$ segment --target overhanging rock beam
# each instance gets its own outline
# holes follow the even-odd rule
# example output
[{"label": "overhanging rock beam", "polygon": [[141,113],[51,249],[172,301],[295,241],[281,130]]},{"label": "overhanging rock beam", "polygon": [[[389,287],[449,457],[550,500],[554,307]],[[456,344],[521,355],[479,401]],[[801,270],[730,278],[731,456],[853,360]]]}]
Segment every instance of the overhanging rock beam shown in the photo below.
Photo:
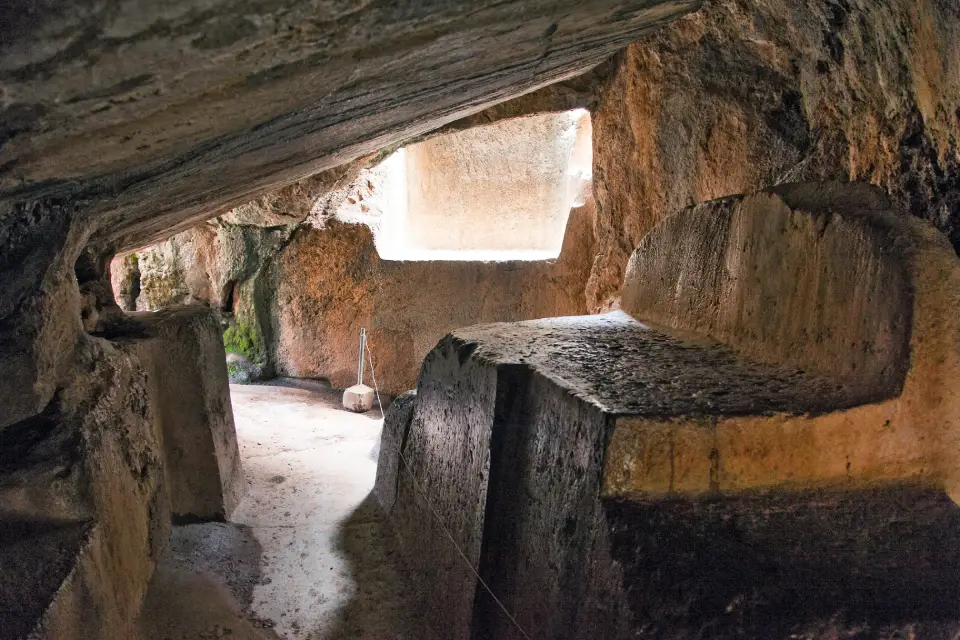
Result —
[{"label": "overhanging rock beam", "polygon": [[13,202],[54,198],[85,201],[84,214],[100,218],[97,240],[129,248],[149,243],[201,218],[214,216],[282,185],[437,128],[489,106],[588,70],[658,26],[700,7],[698,0],[546,0],[462,2],[448,1],[308,4],[287,0],[275,2],[216,0],[198,8],[193,0],[175,0],[161,5],[125,0],[106,6],[82,3],[63,11],[18,0],[6,4],[0,24],[0,74],[6,108],[0,111],[0,222]]}]

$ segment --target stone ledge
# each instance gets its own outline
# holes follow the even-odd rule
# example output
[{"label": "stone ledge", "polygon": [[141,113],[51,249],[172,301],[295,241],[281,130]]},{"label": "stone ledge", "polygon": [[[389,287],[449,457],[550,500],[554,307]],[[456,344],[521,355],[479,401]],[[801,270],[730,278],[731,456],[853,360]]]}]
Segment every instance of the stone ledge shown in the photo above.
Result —
[{"label": "stone ledge", "polygon": [[[434,607],[432,638],[518,638],[515,627],[486,593],[447,536],[447,532],[522,627],[537,638],[629,638],[652,629],[679,638],[695,637],[705,625],[718,628],[718,637],[779,637],[780,630],[818,639],[864,627],[902,630],[960,631],[960,612],[950,600],[914,609],[897,595],[903,587],[913,589],[919,599],[939,597],[945,578],[960,567],[960,556],[954,553],[957,510],[933,477],[847,480],[819,489],[809,489],[810,477],[758,492],[746,476],[739,485],[710,482],[716,458],[708,447],[702,460],[704,485],[650,486],[659,477],[645,469],[634,470],[647,483],[639,493],[624,485],[611,490],[609,477],[618,461],[637,460],[649,452],[660,470],[682,472],[667,454],[648,445],[617,442],[627,433],[645,433],[656,419],[611,414],[547,376],[541,364],[496,361],[485,343],[465,342],[461,331],[443,341],[425,362],[418,393],[389,411],[385,438],[401,447],[409,468],[382,452],[376,490],[397,532],[406,561]],[[699,417],[690,429],[710,442],[722,420],[761,422],[743,425],[746,435],[764,434],[763,421],[815,421],[845,413]],[[741,452],[753,469],[764,468],[763,445]],[[845,598],[811,597],[820,589],[833,594],[846,576],[853,586]],[[671,562],[676,574],[650,578],[650,563]],[[716,558],[707,544],[707,528],[722,533]],[[731,583],[724,583],[715,567],[738,566]],[[834,569],[820,581],[812,569],[831,562]],[[808,454],[817,453],[817,441],[800,439]],[[903,547],[894,532],[908,530],[910,542]],[[928,558],[937,558],[938,568],[927,576]],[[691,514],[700,509],[712,519],[705,523]],[[688,560],[696,552],[711,562]],[[734,543],[747,545],[733,555]]]},{"label": "stone ledge", "polygon": [[129,637],[157,557],[163,551],[169,531],[170,516],[159,448],[153,434],[145,371],[127,347],[91,337],[78,345],[72,373],[49,406],[41,413],[4,430],[0,474],[0,636],[14,640],[106,640]]}]

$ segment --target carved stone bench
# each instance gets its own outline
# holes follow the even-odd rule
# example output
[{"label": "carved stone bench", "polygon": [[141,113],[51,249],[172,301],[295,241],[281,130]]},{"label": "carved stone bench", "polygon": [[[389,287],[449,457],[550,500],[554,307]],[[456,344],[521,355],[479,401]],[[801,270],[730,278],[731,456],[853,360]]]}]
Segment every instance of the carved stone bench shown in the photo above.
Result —
[{"label": "carved stone bench", "polygon": [[[642,241],[630,261],[623,291],[623,313],[489,325],[459,330],[443,340],[424,362],[415,399],[407,397],[387,414],[376,490],[434,609],[434,635],[441,638],[523,638],[518,626],[532,638],[836,637],[856,632],[954,634],[960,625],[960,510],[955,505],[960,418],[960,268],[950,245],[926,224],[893,211],[882,192],[862,184],[795,185],[699,205],[666,219]],[[500,600],[494,602],[473,571]]]}]

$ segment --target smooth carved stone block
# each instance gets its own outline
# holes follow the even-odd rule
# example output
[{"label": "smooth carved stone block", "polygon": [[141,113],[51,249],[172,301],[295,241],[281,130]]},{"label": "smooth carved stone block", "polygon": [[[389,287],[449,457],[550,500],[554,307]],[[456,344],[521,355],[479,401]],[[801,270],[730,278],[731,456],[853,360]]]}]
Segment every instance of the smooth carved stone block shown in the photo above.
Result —
[{"label": "smooth carved stone block", "polygon": [[344,390],[342,402],[345,409],[355,412],[365,412],[369,411],[373,408],[375,400],[375,393],[373,389],[363,384],[356,384]]},{"label": "smooth carved stone block", "polygon": [[[753,410],[719,420],[711,429],[690,431],[674,449],[674,461],[704,459],[702,449],[717,450],[727,482],[744,489],[790,481],[804,487],[809,480],[845,482],[909,478],[943,487],[955,500],[960,497],[960,318],[955,310],[960,297],[960,265],[948,241],[930,225],[894,208],[882,190],[867,184],[814,183],[785,185],[762,192],[703,203],[665,219],[640,242],[629,263],[623,289],[623,309],[637,319],[689,335],[704,336],[725,345],[741,359],[834,380],[848,400],[838,406],[827,400],[824,409],[806,417],[770,415],[769,411]],[[652,432],[678,430],[643,415],[646,425],[623,430],[613,438],[644,448]],[[624,490],[646,490],[644,480],[623,485]],[[614,475],[643,477],[623,469]]]},{"label": "smooth carved stone block", "polygon": [[[893,634],[953,637],[960,629],[956,574],[960,569],[960,510],[957,506],[960,352],[960,264],[948,243],[924,223],[891,210],[883,193],[867,185],[796,185],[700,205],[666,220],[644,240],[631,261],[623,296],[625,312],[460,328],[439,343],[425,360],[411,417],[398,408],[389,436],[399,443],[406,469],[382,457],[378,481],[403,550],[429,601],[436,603],[432,638],[515,639],[525,633],[546,638],[703,637],[847,637],[867,628]],[[473,569],[498,597],[494,601],[480,585]]]}]

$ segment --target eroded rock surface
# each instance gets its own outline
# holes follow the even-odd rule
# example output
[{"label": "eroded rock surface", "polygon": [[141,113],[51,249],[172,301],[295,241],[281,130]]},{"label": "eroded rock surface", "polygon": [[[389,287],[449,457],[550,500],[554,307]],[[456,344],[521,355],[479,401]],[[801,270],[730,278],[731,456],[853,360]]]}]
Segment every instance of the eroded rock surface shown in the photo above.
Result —
[{"label": "eroded rock surface", "polygon": [[951,238],[954,247],[960,250],[960,205],[957,196],[960,87],[959,5],[946,0],[815,0],[707,0],[702,10],[627,48],[594,109],[595,163],[594,173],[600,247],[588,293],[592,310],[616,306],[627,260],[641,238],[663,218],[684,207],[731,194],[744,193],[785,182],[839,179],[865,180],[884,187],[902,210],[930,221]]},{"label": "eroded rock surface", "polygon": [[99,237],[126,249],[154,240],[177,227],[230,209],[266,192],[406,138],[413,137],[495,103],[589,69],[639,36],[697,7],[695,0],[648,2],[616,0],[455,3],[439,0],[416,4],[303,5],[295,2],[250,5],[241,10],[229,2],[214,2],[201,10],[186,0],[161,7],[125,0],[109,10],[85,5],[63,13],[17,1],[4,7],[0,72],[4,81],[3,147],[0,151],[0,217],[6,217],[11,203],[51,196],[86,200],[85,214],[98,216]]},{"label": "eroded rock surface", "polygon": [[[636,37],[697,7],[694,1],[639,2],[385,3],[336,4],[196,2],[45,5],[16,0],[0,8],[0,362],[0,434],[46,447],[49,434],[31,436],[59,397],[69,415],[52,423],[83,442],[75,467],[90,473],[75,492],[88,494],[65,530],[62,548],[66,554],[89,529],[89,542],[72,562],[81,564],[44,614],[46,638],[102,633],[125,639],[169,519],[169,508],[159,503],[163,459],[152,436],[144,367],[134,346],[117,342],[127,329],[104,268],[114,253],[131,251],[247,203],[231,219],[247,227],[229,241],[283,244],[290,225],[304,218],[307,208],[285,208],[264,195],[281,187],[312,200],[316,189],[331,189],[350,169],[336,170],[316,180],[306,178],[480,111],[485,107],[592,68]],[[178,256],[208,275],[195,282],[188,271],[158,269],[150,260],[131,259],[115,290],[124,306],[154,296],[179,302],[208,300],[237,311],[230,345],[263,356],[270,319],[257,307],[265,281],[243,264],[216,265],[208,251]],[[199,229],[195,250],[211,246],[210,229]],[[44,504],[36,517],[57,520],[56,505]],[[61,558],[39,558],[38,565],[65,568]],[[24,485],[28,493],[46,485],[32,476]]]},{"label": "eroded rock surface", "polygon": [[[37,638],[126,637],[169,520],[163,449],[156,437],[149,368],[117,306],[203,302],[234,316],[225,341],[256,377],[273,369],[351,381],[357,328],[369,325],[383,388],[396,392],[411,385],[419,359],[444,331],[475,322],[616,308],[629,257],[646,232],[683,206],[799,179],[866,179],[884,188],[894,204],[883,229],[839,235],[798,193],[761,196],[817,218],[804,242],[784,244],[769,227],[743,223],[743,201],[704,205],[708,214],[731,213],[709,238],[688,228],[660,232],[661,281],[630,282],[623,304],[640,317],[728,342],[710,347],[624,319],[635,348],[622,350],[641,365],[664,354],[712,366],[719,376],[671,375],[669,361],[633,376],[629,366],[610,370],[612,340],[576,340],[554,323],[519,330],[520,342],[541,341],[549,361],[499,359],[511,341],[498,334],[475,336],[487,350],[445,340],[428,360],[428,378],[403,443],[424,480],[443,487],[440,509],[464,552],[526,628],[543,637],[619,637],[640,629],[677,636],[956,635],[956,498],[958,490],[955,259],[920,244],[886,245],[887,232],[909,215],[930,221],[957,247],[960,7],[949,0],[705,0],[704,10],[655,33],[655,29],[700,6],[695,0],[427,3],[187,2],[50,5],[14,0],[0,8],[0,501],[3,543],[22,565],[1,554],[0,635],[24,635],[40,620]],[[332,222],[328,231],[293,228],[309,216],[326,223],[362,157],[443,128],[455,129],[559,107],[590,105],[594,114],[598,248],[591,224],[567,233],[578,240],[554,265],[387,264],[377,260],[369,233]],[[449,632],[508,637],[517,633],[447,547],[447,532],[435,528],[408,536],[425,566]],[[792,254],[795,273],[781,273],[752,300],[725,273],[747,278],[782,267],[780,257],[740,264],[730,247]],[[411,531],[434,516],[409,481],[395,483],[395,518]],[[176,238],[150,257],[127,257],[111,293],[105,261],[224,213],[226,218]],[[692,243],[729,262],[702,272],[678,250]],[[808,283],[822,276],[827,288],[780,307],[792,278]],[[608,390],[607,379],[661,393],[659,405]],[[640,409],[665,405],[704,409],[690,420]],[[573,78],[640,36],[608,69]],[[856,249],[845,259],[797,261],[819,251],[835,254],[847,241]],[[852,310],[809,317],[805,334],[795,319],[843,302]],[[479,111],[560,78],[565,84]],[[687,284],[735,308],[683,294]],[[738,224],[763,248],[737,245]],[[596,348],[607,360],[589,360],[561,361]],[[208,341],[202,354],[222,363],[220,346]],[[907,265],[904,279],[876,251]],[[441,418],[464,429],[440,430]]]}]

